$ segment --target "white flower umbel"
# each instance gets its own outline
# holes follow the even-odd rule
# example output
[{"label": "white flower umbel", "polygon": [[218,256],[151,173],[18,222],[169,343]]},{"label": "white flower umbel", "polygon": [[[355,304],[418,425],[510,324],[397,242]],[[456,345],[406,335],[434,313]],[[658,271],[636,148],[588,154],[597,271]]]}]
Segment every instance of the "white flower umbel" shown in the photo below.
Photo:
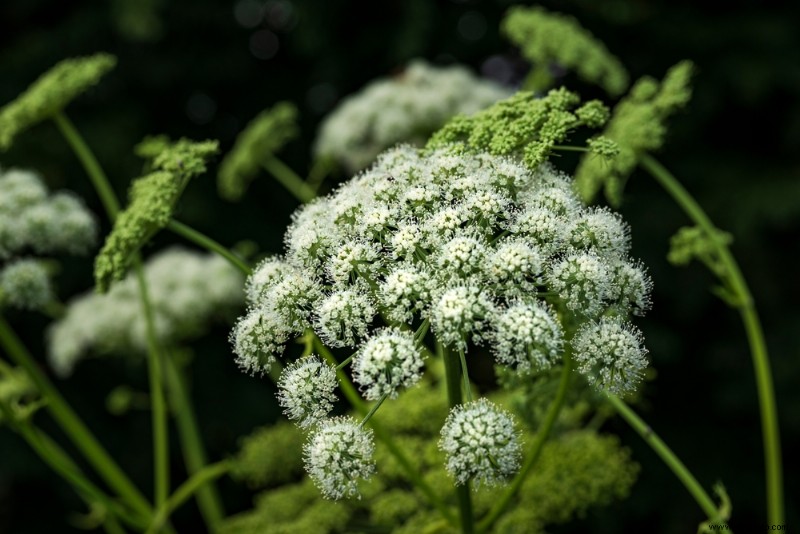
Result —
[{"label": "white flower umbel", "polygon": [[510,91],[492,82],[480,80],[462,66],[436,67],[419,60],[411,63],[402,73],[391,78],[375,81],[358,93],[347,98],[327,117],[321,126],[315,146],[317,156],[334,158],[350,172],[359,171],[373,161],[379,152],[399,142],[422,143],[432,132],[440,127],[450,118],[460,113],[470,114],[510,95]]},{"label": "white flower umbel", "polygon": [[321,361],[317,355],[310,355],[294,362],[284,369],[278,381],[278,400],[288,418],[295,421],[300,428],[307,428],[314,425],[327,416],[336,400],[335,390],[338,385],[335,369]]},{"label": "white flower umbel", "polygon": [[597,322],[584,324],[576,334],[571,343],[579,372],[585,376],[588,382],[600,390],[607,390],[615,394],[624,395],[635,391],[641,381],[648,362],[646,357],[647,351],[643,345],[641,333],[632,325],[617,318],[603,317]]},{"label": "white flower umbel", "polygon": [[16,252],[29,248],[40,254],[63,252],[74,254],[86,253],[96,242],[97,228],[95,218],[86,208],[81,200],[69,193],[61,192],[48,197],[46,188],[39,175],[30,171],[11,169],[0,174],[0,190],[3,194],[0,198],[0,259],[7,258]]},{"label": "white flower umbel", "polygon": [[[402,145],[382,153],[374,165],[331,193],[298,209],[286,234],[285,256],[264,262],[248,280],[248,298],[284,318],[280,338],[302,335],[308,326],[330,346],[355,349],[385,322],[404,324],[414,330],[427,318],[436,339],[450,349],[468,352],[470,345],[482,342],[501,329],[508,338],[538,334],[509,331],[506,325],[495,324],[512,305],[532,299],[548,305],[555,323],[573,325],[599,317],[608,310],[623,314],[647,307],[649,286],[642,267],[627,257],[630,241],[626,225],[609,211],[585,208],[573,192],[571,179],[546,163],[532,172],[514,159],[483,154],[470,154],[453,147],[424,152]],[[554,342],[549,338],[536,345],[541,353],[523,347],[515,360],[505,348],[501,360],[521,370],[539,367],[552,360]],[[264,350],[282,349],[283,343],[271,343]]]},{"label": "white flower umbel", "polygon": [[253,309],[238,321],[231,334],[231,340],[236,357],[236,362],[244,371],[255,375],[268,373],[275,360],[274,354],[282,352],[286,343],[290,337],[290,331],[283,323],[280,316],[272,309],[261,306]]},{"label": "white flower umbel", "polygon": [[337,500],[346,497],[360,497],[358,486],[359,480],[371,477],[375,470],[373,457],[374,453],[373,431],[361,427],[356,420],[350,417],[337,417],[322,421],[310,436],[304,448],[305,467],[310,477],[326,498]]},{"label": "white flower umbel", "polygon": [[390,398],[396,398],[400,387],[408,388],[417,383],[421,378],[424,364],[420,348],[415,341],[413,331],[388,328],[376,333],[362,345],[353,363],[354,381],[360,385],[364,397],[368,400],[377,400],[386,395]]},{"label": "white flower umbel", "polygon": [[[238,269],[219,256],[173,247],[148,258],[144,269],[153,311],[156,334],[160,344],[173,345],[203,333],[213,320],[225,319],[242,306],[244,278]],[[59,375],[68,375],[77,362],[86,355],[124,354],[141,355],[147,351],[146,324],[142,310],[138,282],[132,274],[123,280],[114,284],[105,295],[91,291],[72,299],[68,304],[65,315],[50,327],[47,338],[49,361]],[[237,327],[234,343],[245,349],[247,356],[239,363],[252,372],[260,372],[259,360],[269,360],[263,353],[266,337],[275,335],[270,327],[259,326],[259,321],[243,320]]]},{"label": "white flower umbel", "polygon": [[357,340],[365,337],[369,326],[375,314],[375,309],[371,298],[366,290],[361,287],[354,287],[347,289],[334,291],[318,304],[315,323],[316,328],[323,340],[331,346],[337,347],[353,346]]},{"label": "white flower umbel", "polygon": [[472,479],[477,487],[483,484],[491,486],[505,481],[516,473],[519,468],[521,455],[521,446],[519,434],[515,427],[512,415],[486,399],[481,399],[457,406],[451,410],[441,431],[439,447],[446,455],[446,469],[458,485],[464,485]]},{"label": "white flower umbel", "polygon": [[552,311],[545,306],[532,300],[514,302],[507,308],[497,313],[492,320],[493,330],[491,347],[499,363],[516,369],[522,372],[536,371],[548,368],[560,357],[563,348],[564,338],[561,326]]},{"label": "white flower umbel", "polygon": [[53,301],[54,295],[47,270],[44,264],[40,260],[26,258],[15,260],[0,269],[0,309],[5,304],[21,309],[40,310]]},{"label": "white flower umbel", "polygon": [[567,308],[577,314],[589,317],[595,317],[602,312],[605,300],[609,298],[612,287],[612,280],[610,271],[606,262],[599,256],[591,252],[575,252],[564,257],[553,265],[548,275],[548,281],[551,287],[565,303]]},{"label": "white flower umbel", "polygon": [[467,344],[470,339],[476,343],[482,343],[484,326],[495,306],[487,293],[477,286],[455,286],[444,291],[434,302],[430,314],[430,320],[433,330],[439,341],[448,346],[452,346],[459,350],[466,350]]}]

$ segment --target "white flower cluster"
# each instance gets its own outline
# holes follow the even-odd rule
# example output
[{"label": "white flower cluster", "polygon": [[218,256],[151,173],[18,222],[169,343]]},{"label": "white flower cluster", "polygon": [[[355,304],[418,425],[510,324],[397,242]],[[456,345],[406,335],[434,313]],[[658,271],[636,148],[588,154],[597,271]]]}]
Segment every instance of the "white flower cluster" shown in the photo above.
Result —
[{"label": "white flower cluster", "polygon": [[439,447],[447,455],[446,470],[455,478],[456,484],[463,485],[472,479],[478,486],[485,484],[490,486],[506,480],[518,470],[521,456],[521,443],[511,415],[486,399],[482,398],[466,404],[459,405],[451,411],[442,428]]},{"label": "white flower cluster", "polygon": [[479,79],[463,66],[435,67],[419,59],[410,63],[403,72],[391,78],[374,81],[358,93],[347,98],[327,117],[321,126],[315,146],[317,156],[334,158],[350,173],[363,169],[382,151],[400,142],[419,144],[456,114],[471,114],[511,95],[511,91],[493,82]]},{"label": "white flower cluster", "polygon": [[[630,312],[643,312],[649,304],[650,281],[640,264],[628,258],[630,232],[619,216],[607,210],[585,208],[573,193],[571,180],[547,164],[532,172],[508,158],[460,153],[451,147],[426,153],[404,145],[383,153],[374,166],[341,186],[333,193],[299,208],[286,235],[286,255],[265,259],[248,279],[246,291],[250,308],[230,335],[238,364],[251,373],[264,373],[290,340],[310,328],[329,346],[354,348],[353,376],[367,400],[397,397],[399,390],[415,385],[424,371],[417,331],[424,332],[429,323],[434,337],[448,349],[467,352],[474,344],[488,344],[500,364],[524,373],[540,371],[558,363],[568,345],[592,385],[624,393],[637,387],[647,360],[634,326],[621,322]],[[488,420],[476,432],[491,429],[483,446],[504,449],[503,455],[472,449],[469,461],[454,444],[455,436],[442,441],[454,471],[489,484],[508,476],[514,457],[509,418],[482,402],[452,416],[464,433],[462,419],[475,413]],[[316,358],[291,365],[282,383],[298,383],[293,389],[282,387],[282,402],[291,416],[310,425],[330,410],[326,403],[332,387]],[[609,332],[613,322],[621,332]]]},{"label": "white flower cluster", "polygon": [[279,389],[278,398],[280,405],[285,408],[285,412],[288,418],[297,421],[299,428],[307,428],[315,425],[325,418],[332,409],[337,397],[334,392],[338,384],[335,369],[324,363],[316,355],[311,355],[291,363],[283,372],[277,384]]},{"label": "white flower cluster", "polygon": [[[221,257],[174,247],[153,256],[145,264],[145,276],[154,316],[156,334],[162,344],[174,343],[201,333],[212,319],[241,306],[244,279],[240,272]],[[77,297],[70,302],[63,318],[53,324],[48,333],[48,349],[50,364],[59,375],[68,375],[79,360],[88,353],[142,353],[147,350],[146,324],[142,310],[138,281],[131,273],[126,279],[113,285],[107,294],[99,294],[92,291]]]},{"label": "white flower cluster", "polygon": [[36,173],[24,170],[10,169],[0,175],[0,259],[5,259],[25,249],[30,249],[39,254],[49,254],[59,252],[74,254],[85,253],[95,244],[97,235],[96,220],[79,199],[70,193],[62,192],[50,195],[40,177]]},{"label": "white flower cluster", "polygon": [[54,299],[48,272],[43,262],[35,259],[19,259],[11,262],[0,270],[0,302],[21,309],[38,310],[43,308]]},{"label": "white flower cluster", "polygon": [[40,176],[30,171],[13,169],[0,173],[0,262],[8,261],[5,265],[0,263],[0,303],[23,309],[38,310],[55,300],[47,266],[41,260],[27,257],[13,259],[17,254],[32,252],[38,254],[68,253],[78,254],[87,252],[96,243],[97,231],[95,218],[85,207],[80,199],[69,193],[60,192],[50,196]]},{"label": "white flower cluster", "polygon": [[[426,154],[409,147],[398,147],[383,154],[375,165],[329,195],[299,209],[286,235],[287,254],[282,258],[269,258],[256,269],[246,285],[251,312],[240,321],[232,336],[239,363],[250,372],[262,372],[290,338],[311,327],[329,346],[356,348],[369,340],[378,315],[393,323],[415,324],[427,318],[438,340],[454,350],[467,350],[470,344],[488,342],[499,363],[524,371],[544,369],[558,361],[566,343],[563,324],[589,328],[603,315],[645,311],[649,304],[650,281],[641,265],[626,257],[630,246],[629,229],[618,215],[604,209],[585,208],[573,192],[570,179],[546,164],[533,173],[509,159],[486,155],[465,155],[445,149]],[[364,391],[384,391],[374,382],[361,384]]]},{"label": "white flower cluster", "polygon": [[352,417],[337,417],[323,421],[311,436],[304,448],[306,469],[312,479],[326,498],[335,499],[359,496],[358,478],[368,479],[375,471],[373,458],[374,452],[374,442],[371,430],[362,428]]}]

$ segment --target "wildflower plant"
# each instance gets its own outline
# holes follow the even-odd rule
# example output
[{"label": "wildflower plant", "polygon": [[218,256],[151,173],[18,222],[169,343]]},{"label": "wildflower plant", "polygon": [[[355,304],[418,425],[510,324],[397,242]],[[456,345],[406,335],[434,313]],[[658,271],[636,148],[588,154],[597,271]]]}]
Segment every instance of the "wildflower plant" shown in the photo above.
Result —
[{"label": "wildflower plant", "polygon": [[[303,180],[274,155],[299,132],[294,105],[282,102],[252,120],[218,169],[218,189],[226,199],[240,199],[260,167],[269,172],[303,203],[292,215],[280,254],[266,256],[252,268],[240,255],[175,219],[176,205],[193,178],[207,172],[219,142],[148,137],[134,149],[145,161],[143,174],[131,182],[128,205],[122,209],[101,166],[63,110],[71,100],[96,83],[117,61],[107,53],[60,63],[0,111],[0,150],[35,123],[52,119],[85,168],[113,226],[93,264],[96,293],[81,295],[62,308],[49,281],[50,264],[26,255],[88,252],[96,241],[96,222],[78,199],[62,192],[50,196],[37,174],[13,170],[0,173],[0,306],[45,310],[57,318],[47,331],[50,366],[63,377],[87,354],[146,354],[153,443],[153,499],[144,496],[77,416],[1,315],[0,342],[12,363],[0,358],[0,421],[19,434],[41,458],[74,487],[107,531],[171,532],[170,514],[193,495],[210,532],[338,532],[358,529],[365,517],[379,531],[535,532],[628,494],[639,469],[617,439],[599,430],[614,412],[628,422],[679,477],[708,518],[701,529],[729,519],[730,499],[717,485],[718,505],[671,450],[632,409],[650,365],[643,335],[633,321],[651,308],[652,281],[643,263],[631,256],[635,233],[613,209],[587,205],[603,187],[612,207],[620,205],[626,181],[639,166],[659,182],[694,221],[674,236],[668,260],[681,266],[697,258],[721,281],[716,293],[741,313],[753,353],[763,418],[769,519],[781,525],[783,516],[780,450],[766,348],[753,300],[728,247],[731,237],[715,226],[672,174],[649,154],[665,143],[667,118],[689,102],[692,64],[681,61],[660,81],[641,78],[613,108],[555,84],[547,70],[552,63],[568,68],[616,98],[627,90],[628,77],[620,62],[575,20],[532,7],[511,9],[502,30],[534,64],[527,91],[518,92],[479,80],[460,67],[439,68],[417,61],[393,79],[379,80],[345,102],[321,125],[314,151],[318,161],[332,159],[356,176],[318,197],[319,175]],[[278,403],[295,426],[282,422],[242,440],[240,452],[228,460],[208,463],[176,346],[203,331],[208,321],[247,305],[229,333],[234,362],[247,374],[275,379]],[[255,487],[269,485],[252,510],[227,518],[212,480],[226,474]],[[219,256],[174,249],[142,261],[142,252],[164,228]],[[189,478],[172,492],[168,416],[174,416]],[[46,409],[73,445],[67,452],[35,423],[39,408]],[[568,151],[583,153],[574,178],[555,155]],[[70,457],[78,452],[104,484],[101,488]]]}]

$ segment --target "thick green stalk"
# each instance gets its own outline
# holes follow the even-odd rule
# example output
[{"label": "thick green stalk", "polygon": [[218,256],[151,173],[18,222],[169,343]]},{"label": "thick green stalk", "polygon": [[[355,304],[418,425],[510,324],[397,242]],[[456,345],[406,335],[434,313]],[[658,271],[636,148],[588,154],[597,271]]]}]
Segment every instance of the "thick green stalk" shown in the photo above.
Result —
[{"label": "thick green stalk", "polygon": [[264,169],[268,172],[280,183],[298,200],[304,204],[314,199],[316,195],[316,191],[289,167],[281,161],[273,156],[268,156],[262,163]]},{"label": "thick green stalk", "polygon": [[[777,410],[773,383],[767,348],[759,318],[752,296],[738,265],[726,245],[717,240],[712,240],[719,258],[726,271],[730,288],[736,294],[739,312],[743,321],[751,352],[755,375],[761,415],[762,433],[766,470],[766,485],[768,520],[769,524],[784,524],[784,506],[782,472],[782,459]],[[692,220],[710,236],[715,235],[716,229],[701,207],[673,175],[657,161],[646,153],[640,156],[640,164],[665,189]]]},{"label": "thick green stalk", "polygon": [[[165,358],[168,389],[177,425],[187,471],[191,477],[206,469],[207,457],[200,435],[195,414],[189,397],[184,378],[172,358]],[[206,484],[197,489],[196,498],[198,506],[210,533],[215,533],[225,516],[220,496],[213,482],[209,480]]]},{"label": "thick green stalk", "polygon": [[25,370],[39,391],[47,400],[46,408],[90,464],[107,484],[137,512],[149,518],[153,513],[150,505],[93,435],[49,380],[43,373],[4,319],[0,315],[0,343],[11,359]]},{"label": "thick green stalk", "polygon": [[206,486],[210,482],[230,472],[231,466],[227,460],[206,466],[178,487],[175,491],[158,510],[156,515],[151,525],[147,530],[147,534],[154,534],[163,528],[171,513],[177,509],[193,496],[193,494]]},{"label": "thick green stalk", "polygon": [[646,423],[623,401],[616,396],[608,393],[607,398],[613,407],[650,446],[683,484],[709,519],[723,524],[724,520],[720,516],[719,512],[714,502],[694,476],[663,441],[653,431],[650,426]]},{"label": "thick green stalk", "polygon": [[[421,476],[408,458],[392,437],[391,433],[386,430],[375,420],[371,420],[369,424],[377,438],[383,443],[405,471],[411,483],[423,493],[434,507],[438,509],[445,519],[451,523],[455,521],[451,511],[430,486]],[[355,410],[364,415],[369,412],[366,402],[361,398],[356,389],[343,369],[338,369],[337,373],[341,390],[348,401]],[[305,335],[312,336],[313,345],[322,357],[332,366],[337,366],[337,361],[333,355],[315,334],[309,332]]]},{"label": "thick green stalk", "polygon": [[142,519],[132,517],[129,512],[105,494],[100,489],[87,479],[80,469],[61,447],[47,435],[26,421],[14,421],[14,412],[4,401],[0,400],[0,410],[10,426],[24,439],[41,460],[74,487],[77,493],[91,506],[101,504],[109,513],[121,518],[128,523],[138,528],[142,528]]},{"label": "thick green stalk", "polygon": [[53,120],[72,149],[84,167],[96,190],[106,211],[113,221],[121,209],[116,196],[96,158],[80,134],[63,111],[53,115]]},{"label": "thick green stalk", "polygon": [[252,271],[250,267],[228,249],[207,236],[184,224],[173,219],[167,224],[167,229],[206,249],[219,255],[227,260],[241,271],[246,276],[250,275]]},{"label": "thick green stalk", "polygon": [[151,402],[154,457],[154,491],[156,508],[160,508],[165,502],[169,493],[169,453],[167,412],[164,391],[164,358],[156,337],[154,319],[141,259],[137,256],[134,260],[134,269],[136,274],[145,320],[149,358],[148,367]]},{"label": "thick green stalk", "polygon": [[555,397],[551,403],[542,425],[537,434],[524,464],[500,499],[485,517],[480,522],[478,526],[478,532],[487,532],[495,522],[505,511],[521,487],[527,476],[540,457],[541,453],[562,408],[567,394],[572,365],[569,350],[564,353],[562,369],[558,389]]},{"label": "thick green stalk", "polygon": [[[461,379],[462,371],[459,355],[449,350],[440,344],[437,344],[437,349],[443,360],[445,368],[448,399],[451,410],[462,403],[462,383]],[[459,507],[461,530],[463,534],[473,534],[475,530],[470,491],[470,485],[468,481],[462,485],[458,485],[456,489]],[[468,383],[464,387],[469,387]]]}]

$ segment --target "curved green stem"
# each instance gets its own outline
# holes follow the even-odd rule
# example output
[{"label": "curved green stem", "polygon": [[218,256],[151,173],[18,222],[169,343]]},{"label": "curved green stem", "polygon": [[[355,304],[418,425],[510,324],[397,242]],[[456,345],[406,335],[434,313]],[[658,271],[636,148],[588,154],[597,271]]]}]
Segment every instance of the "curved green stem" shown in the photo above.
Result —
[{"label": "curved green stem", "polygon": [[[376,420],[371,420],[370,425],[376,437],[386,446],[390,453],[394,456],[409,478],[410,482],[420,490],[434,507],[452,524],[455,520],[450,510],[422,477],[402,450],[393,439],[391,434],[382,427]],[[354,409],[360,413],[365,414],[369,411],[365,403],[344,371],[340,368],[337,372],[340,387],[345,397]],[[317,351],[332,366],[338,365],[333,355],[315,334],[307,331],[306,336],[310,336]]]},{"label": "curved green stem", "polygon": [[0,400],[0,411],[9,424],[28,444],[41,460],[74,487],[76,491],[86,502],[90,506],[99,504],[110,513],[137,528],[141,528],[144,523],[142,518],[132,516],[130,512],[115,502],[84,476],[80,469],[61,447],[46,434],[29,423],[22,421],[15,421],[13,411],[4,401]]},{"label": "curved green stem", "polygon": [[[459,356],[448,349],[439,343],[437,343],[437,349],[444,362],[449,405],[454,408],[462,403],[462,371]],[[475,530],[474,518],[472,508],[469,482],[456,486],[457,497],[459,505],[460,519],[461,530],[463,534],[472,534]],[[468,381],[463,387],[469,388]]]},{"label": "curved green stem", "polygon": [[[768,520],[769,524],[784,524],[784,508],[782,470],[782,461],[777,410],[773,383],[767,348],[759,318],[751,293],[737,264],[726,245],[717,240],[712,240],[719,258],[727,274],[727,282],[736,295],[740,314],[744,325],[752,357],[758,394],[762,426],[762,433],[766,470],[766,485]],[[665,189],[692,220],[710,236],[715,235],[716,229],[701,207],[688,192],[667,169],[649,155],[643,153],[640,157],[640,165]]]},{"label": "curved green stem", "polygon": [[607,394],[608,400],[615,409],[650,446],[683,484],[706,515],[710,521],[724,522],[713,500],[706,492],[698,481],[663,441],[653,431],[650,426],[646,423],[622,400],[611,394]]},{"label": "curved green stem", "polygon": [[458,352],[460,363],[461,374],[463,379],[463,389],[467,402],[472,402],[472,393],[466,360],[464,350],[459,350]]},{"label": "curved green stem", "polygon": [[275,157],[270,155],[262,163],[263,168],[268,172],[280,183],[298,200],[303,203],[307,203],[316,197],[316,191],[289,167],[281,161]]},{"label": "curved green stem", "polygon": [[166,228],[173,232],[202,247],[223,257],[248,277],[252,271],[250,267],[228,249],[212,239],[196,230],[180,222],[173,219],[168,224]]},{"label": "curved green stem", "polygon": [[136,275],[145,318],[146,332],[149,356],[148,361],[149,382],[152,408],[152,424],[154,455],[154,491],[156,508],[160,508],[166,500],[169,492],[169,453],[167,412],[164,391],[163,369],[164,359],[156,337],[153,313],[141,260],[137,255],[134,261],[134,268]]},{"label": "curved green stem", "polygon": [[147,531],[147,534],[153,534],[159,531],[165,524],[172,512],[177,509],[193,496],[193,494],[210,482],[224,475],[230,471],[231,466],[228,461],[223,461],[206,466],[200,471],[196,473],[177,488],[175,492],[160,506],[154,519]]},{"label": "curved green stem", "polygon": [[[207,457],[197,424],[196,418],[185,382],[180,370],[175,363],[169,356],[165,358],[166,368],[167,388],[171,401],[180,439],[187,471],[190,476],[196,475],[204,470],[207,464]],[[212,481],[208,482],[197,490],[196,494],[197,503],[206,525],[210,533],[216,532],[225,515],[220,495]]]},{"label": "curved green stem", "polygon": [[120,205],[112,188],[96,158],[80,134],[62,110],[53,116],[53,120],[85,169],[99,195],[105,209],[113,222],[120,210]]},{"label": "curved green stem", "polygon": [[4,319],[0,315],[0,344],[14,362],[25,370],[39,391],[47,400],[46,408],[82,454],[107,484],[137,512],[149,518],[153,512],[149,503],[118,466],[53,385],[42,372],[32,357]]},{"label": "curved green stem", "polygon": [[505,492],[490,511],[480,522],[478,526],[478,532],[487,532],[492,526],[496,520],[500,518],[518,492],[529,473],[540,457],[544,445],[548,439],[564,403],[568,389],[572,370],[571,356],[568,349],[564,355],[562,369],[557,392],[555,397],[551,403],[541,427],[537,433],[525,462]]},{"label": "curved green stem", "polygon": [[388,397],[388,393],[384,393],[375,403],[370,410],[364,417],[358,426],[363,427],[366,423],[370,421],[370,420],[380,407],[386,399]]}]

